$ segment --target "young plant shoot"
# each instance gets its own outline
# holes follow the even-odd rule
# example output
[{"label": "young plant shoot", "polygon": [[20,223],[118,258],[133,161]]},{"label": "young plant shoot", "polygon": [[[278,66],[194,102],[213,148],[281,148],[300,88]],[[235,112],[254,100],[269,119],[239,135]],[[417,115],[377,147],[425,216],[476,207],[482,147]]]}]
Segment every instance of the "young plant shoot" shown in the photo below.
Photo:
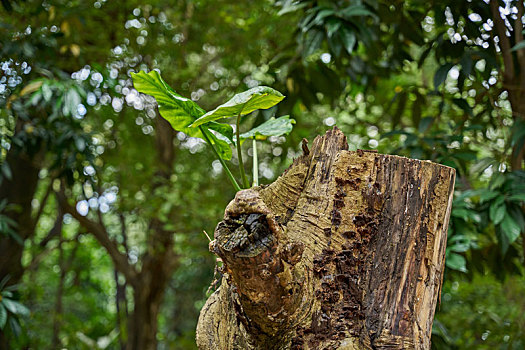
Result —
[{"label": "young plant shoot", "polygon": [[[211,111],[207,112],[193,101],[180,95],[165,82],[157,71],[153,70],[148,73],[141,71],[137,73],[131,73],[134,86],[139,92],[153,96],[157,102],[161,116],[167,120],[175,131],[182,132],[191,137],[201,138],[210,146],[223,167],[227,175],[236,191],[250,187],[244,166],[241,147],[244,140],[252,138],[253,146],[253,177],[252,184],[258,185],[258,173],[256,139],[264,139],[269,136],[279,136],[287,134],[291,131],[295,121],[287,116],[272,118],[258,126],[244,133],[240,133],[240,126],[241,118],[246,116],[257,110],[268,109],[278,104],[285,96],[276,90],[265,86],[259,86],[238,94],[225,103]],[[237,148],[241,186],[237,181],[226,164],[226,160],[231,160],[232,156],[231,144]],[[232,127],[228,122],[219,122],[219,120],[235,117],[235,138]]]}]

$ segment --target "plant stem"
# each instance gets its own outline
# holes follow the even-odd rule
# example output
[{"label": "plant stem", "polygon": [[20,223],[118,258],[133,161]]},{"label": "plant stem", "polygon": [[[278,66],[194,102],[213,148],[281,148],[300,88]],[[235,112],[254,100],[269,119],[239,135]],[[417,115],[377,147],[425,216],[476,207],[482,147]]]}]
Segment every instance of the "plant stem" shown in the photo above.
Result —
[{"label": "plant stem", "polygon": [[237,117],[236,126],[236,142],[238,157],[239,164],[239,168],[243,185],[245,188],[249,188],[249,183],[246,176],[243,163],[241,146],[240,137],[240,122],[241,114],[239,113]]},{"label": "plant stem", "polygon": [[203,134],[206,141],[210,146],[223,167],[234,188],[237,192],[241,190],[241,188],[235,179],[233,175],[223,159],[218,152],[206,133],[200,125],[199,128],[202,133]]},{"label": "plant stem", "polygon": [[253,186],[257,186],[259,185],[258,178],[258,162],[257,149],[256,138],[255,135],[252,139],[253,159],[253,166],[252,170],[253,174]]}]

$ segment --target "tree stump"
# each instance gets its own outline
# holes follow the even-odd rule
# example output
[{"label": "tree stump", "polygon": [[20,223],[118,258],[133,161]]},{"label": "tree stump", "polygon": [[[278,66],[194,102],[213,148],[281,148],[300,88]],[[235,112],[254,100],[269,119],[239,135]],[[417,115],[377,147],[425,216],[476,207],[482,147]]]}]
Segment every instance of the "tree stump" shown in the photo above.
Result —
[{"label": "tree stump", "polygon": [[335,128],[315,139],[311,151],[303,142],[303,154],[271,185],[240,191],[226,208],[224,218],[217,227],[209,249],[222,259],[224,276],[220,288],[211,295],[202,310],[197,327],[197,344],[200,350],[258,349],[429,349],[433,318],[442,283],[448,222],[450,214],[455,175],[454,169],[434,163],[365,151],[349,152],[346,137]]}]

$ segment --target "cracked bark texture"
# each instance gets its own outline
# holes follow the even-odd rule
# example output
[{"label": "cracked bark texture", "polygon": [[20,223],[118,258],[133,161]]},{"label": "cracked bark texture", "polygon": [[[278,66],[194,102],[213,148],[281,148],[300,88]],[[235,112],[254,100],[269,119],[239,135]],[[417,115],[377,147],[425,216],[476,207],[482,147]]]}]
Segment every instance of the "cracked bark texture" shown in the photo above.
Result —
[{"label": "cracked bark texture", "polygon": [[197,327],[197,344],[200,350],[253,349],[429,349],[432,324],[443,276],[447,229],[450,214],[455,175],[454,169],[434,163],[364,151],[348,151],[346,137],[336,127],[314,141],[310,151],[303,143],[303,154],[271,185],[240,191],[226,209],[223,222],[218,223],[210,249],[224,261],[224,274],[221,286],[208,300],[202,310]]}]

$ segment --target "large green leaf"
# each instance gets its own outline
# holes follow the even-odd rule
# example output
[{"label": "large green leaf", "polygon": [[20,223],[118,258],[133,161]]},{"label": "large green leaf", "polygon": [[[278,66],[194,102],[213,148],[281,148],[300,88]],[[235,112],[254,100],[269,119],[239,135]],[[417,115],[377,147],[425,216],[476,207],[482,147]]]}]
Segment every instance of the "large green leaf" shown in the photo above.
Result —
[{"label": "large green leaf", "polygon": [[216,149],[222,159],[229,160],[232,158],[232,151],[227,141],[221,139],[208,130],[209,129],[204,128],[204,131]]},{"label": "large green leaf", "polygon": [[338,31],[342,24],[342,22],[340,19],[332,18],[333,19],[328,19],[325,25],[326,30],[328,37],[332,37],[334,33],[335,33]]},{"label": "large green leaf", "polygon": [[506,179],[504,175],[502,173],[498,172],[494,175],[493,175],[490,181],[489,185],[489,189],[494,190],[499,188],[504,184]]},{"label": "large green leaf", "polygon": [[0,329],[1,331],[4,327],[6,323],[7,319],[7,312],[4,306],[0,303]]},{"label": "large green leaf", "polygon": [[324,34],[323,31],[316,29],[312,29],[305,33],[304,38],[303,45],[304,47],[303,54],[306,58],[316,52],[321,46],[324,38]]},{"label": "large green leaf", "polygon": [[493,191],[491,191],[487,189],[483,189],[481,193],[480,194],[480,203],[483,203],[489,200],[491,200],[495,198],[499,195],[499,192]]},{"label": "large green leaf", "polygon": [[465,257],[459,254],[453,253],[448,253],[445,262],[447,267],[451,269],[463,272],[467,272],[466,264],[466,260]]},{"label": "large green leaf", "polygon": [[464,221],[468,221],[471,220],[475,222],[479,222],[480,220],[479,214],[475,211],[463,208],[457,208],[452,211],[452,216],[455,217],[463,219]]},{"label": "large green leaf", "polygon": [[368,10],[365,6],[356,4],[357,5],[352,5],[346,8],[339,13],[342,17],[347,18],[361,16],[363,17],[368,16],[375,17],[373,18],[378,19],[377,15],[374,13]]},{"label": "large green leaf", "polygon": [[357,41],[355,33],[347,27],[343,27],[341,31],[341,37],[345,48],[348,53],[351,54]]},{"label": "large green leaf", "polygon": [[525,194],[514,194],[509,197],[509,200],[512,201],[518,202],[525,201]]},{"label": "large green leaf", "polygon": [[153,70],[148,73],[141,71],[138,73],[131,73],[134,86],[139,92],[153,96],[158,103],[160,115],[167,120],[176,131],[180,131],[192,137],[204,138],[201,132],[198,128],[191,128],[188,126],[205,113],[205,111],[193,101],[178,94],[163,80],[158,72]]},{"label": "large green leaf", "polygon": [[453,244],[448,246],[448,249],[452,252],[458,253],[462,253],[468,251],[470,247],[470,243],[468,242],[458,242],[460,243]]},{"label": "large green leaf", "polygon": [[7,310],[16,315],[26,316],[30,313],[28,308],[20,303],[11,299],[3,298],[2,301],[3,304]]},{"label": "large green leaf", "polygon": [[496,201],[491,204],[489,212],[490,219],[492,220],[495,225],[499,224],[503,219],[505,215],[506,211],[506,207],[503,201]]},{"label": "large green leaf", "polygon": [[501,223],[501,229],[509,241],[509,244],[514,242],[519,236],[521,231],[519,226],[513,218],[507,213],[506,213]]},{"label": "large green leaf", "polygon": [[320,8],[320,11],[317,12],[317,15],[313,21],[315,25],[320,25],[324,22],[324,18],[331,16],[335,14],[336,14],[335,10],[331,8]]},{"label": "large green leaf", "polygon": [[263,86],[259,86],[236,95],[226,103],[219,106],[215,109],[203,115],[194,122],[191,126],[194,127],[223,118],[226,118],[239,115],[243,116],[259,109],[268,109],[279,103],[284,97],[281,93],[269,87]]},{"label": "large green leaf", "polygon": [[279,136],[284,135],[290,133],[296,121],[287,115],[277,118],[272,118],[257,127],[252,129],[247,132],[240,135],[240,139],[245,139],[253,137],[259,137],[264,138],[270,136]]},{"label": "large green leaf", "polygon": [[440,85],[445,82],[446,79],[449,71],[455,65],[451,63],[447,63],[443,65],[436,71],[436,72],[434,76],[434,87],[436,91]]},{"label": "large green leaf", "polygon": [[219,134],[219,139],[224,139],[224,141],[231,143],[233,143],[233,130],[232,126],[226,123],[223,123],[211,122],[206,124],[207,127],[212,130],[217,131],[220,135]]},{"label": "large green leaf", "polygon": [[8,320],[10,327],[15,337],[19,337],[21,333],[21,327],[17,319],[18,318],[10,317],[9,316]]}]

